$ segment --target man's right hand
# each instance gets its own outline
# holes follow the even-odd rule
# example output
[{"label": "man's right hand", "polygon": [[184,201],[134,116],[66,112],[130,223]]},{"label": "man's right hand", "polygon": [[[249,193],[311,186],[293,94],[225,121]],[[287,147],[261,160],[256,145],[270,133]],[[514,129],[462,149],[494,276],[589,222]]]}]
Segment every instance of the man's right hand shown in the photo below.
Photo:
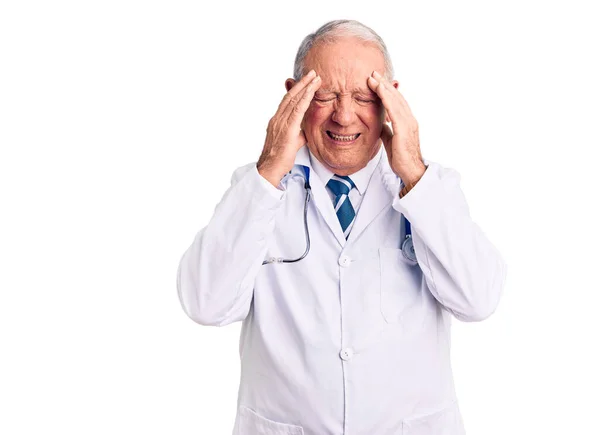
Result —
[{"label": "man's right hand", "polygon": [[257,169],[260,175],[267,180],[277,188],[281,180],[293,167],[297,152],[307,141],[301,126],[304,115],[308,108],[316,91],[321,85],[320,77],[316,75],[315,71],[311,70],[287,92],[279,106],[275,115],[270,119],[267,129],[267,134],[262,153],[257,163]]}]

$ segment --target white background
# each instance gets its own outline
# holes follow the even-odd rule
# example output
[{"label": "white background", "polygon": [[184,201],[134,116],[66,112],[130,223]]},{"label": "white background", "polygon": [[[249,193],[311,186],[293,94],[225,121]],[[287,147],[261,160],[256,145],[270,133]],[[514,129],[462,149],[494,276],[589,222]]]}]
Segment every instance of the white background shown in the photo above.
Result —
[{"label": "white background", "polygon": [[179,304],[175,283],[178,261],[196,233],[208,222],[236,167],[257,160],[263,145],[266,125],[284,94],[284,80],[292,75],[294,55],[303,37],[330,19],[353,18],[373,27],[384,39],[390,50],[402,92],[419,122],[423,156],[459,171],[473,217],[508,262],[508,278],[500,308],[487,322],[454,325],[453,364],[459,399],[468,434],[600,434],[597,415],[600,404],[598,303],[600,299],[597,159],[600,142],[598,16],[591,1],[431,1],[258,3],[106,0],[98,1],[3,1],[0,7],[0,291],[0,434],[231,434],[239,380],[238,337],[240,323],[222,328],[201,327],[186,317]]}]

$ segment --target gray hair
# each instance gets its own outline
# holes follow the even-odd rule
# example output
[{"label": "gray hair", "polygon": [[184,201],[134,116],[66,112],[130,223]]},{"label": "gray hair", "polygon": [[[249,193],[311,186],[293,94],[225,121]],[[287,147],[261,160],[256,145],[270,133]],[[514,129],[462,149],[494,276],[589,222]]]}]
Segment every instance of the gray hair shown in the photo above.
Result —
[{"label": "gray hair", "polygon": [[305,37],[299,48],[295,59],[293,77],[298,82],[304,74],[304,62],[305,58],[312,47],[319,43],[328,43],[333,42],[340,37],[355,37],[366,42],[370,42],[374,43],[383,55],[386,69],[385,76],[388,80],[393,78],[393,68],[391,59],[386,46],[381,37],[373,30],[360,22],[353,20],[335,20],[324,24],[316,31]]}]

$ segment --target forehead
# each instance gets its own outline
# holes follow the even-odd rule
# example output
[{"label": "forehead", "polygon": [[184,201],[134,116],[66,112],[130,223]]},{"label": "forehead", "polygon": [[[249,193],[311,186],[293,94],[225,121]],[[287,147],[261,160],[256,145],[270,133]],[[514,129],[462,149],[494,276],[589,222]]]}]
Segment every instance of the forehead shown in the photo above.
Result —
[{"label": "forehead", "polygon": [[367,79],[375,69],[383,75],[385,68],[385,62],[382,54],[375,44],[350,37],[345,37],[329,43],[320,43],[311,49],[304,60],[305,72],[314,69],[321,76],[322,82],[321,91],[327,90],[348,92],[361,89],[369,93],[370,89],[367,84]]}]

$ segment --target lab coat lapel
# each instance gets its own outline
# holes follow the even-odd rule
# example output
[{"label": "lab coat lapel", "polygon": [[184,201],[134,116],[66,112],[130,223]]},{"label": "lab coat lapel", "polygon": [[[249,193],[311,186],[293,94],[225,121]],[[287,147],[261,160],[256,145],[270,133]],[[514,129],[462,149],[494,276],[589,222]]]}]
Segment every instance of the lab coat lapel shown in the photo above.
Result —
[{"label": "lab coat lapel", "polygon": [[358,239],[363,231],[369,226],[382,211],[390,206],[395,196],[399,194],[400,188],[400,178],[391,170],[385,150],[382,151],[380,160],[371,177],[362,202],[357,214],[347,242],[352,243]]},{"label": "lab coat lapel", "polygon": [[312,196],[315,204],[319,212],[341,247],[345,247],[346,241],[341,226],[334,209],[333,204],[326,190],[326,186],[313,169],[310,163],[310,158],[308,149],[305,144],[298,152],[295,160],[295,164],[310,167],[310,181]]}]

